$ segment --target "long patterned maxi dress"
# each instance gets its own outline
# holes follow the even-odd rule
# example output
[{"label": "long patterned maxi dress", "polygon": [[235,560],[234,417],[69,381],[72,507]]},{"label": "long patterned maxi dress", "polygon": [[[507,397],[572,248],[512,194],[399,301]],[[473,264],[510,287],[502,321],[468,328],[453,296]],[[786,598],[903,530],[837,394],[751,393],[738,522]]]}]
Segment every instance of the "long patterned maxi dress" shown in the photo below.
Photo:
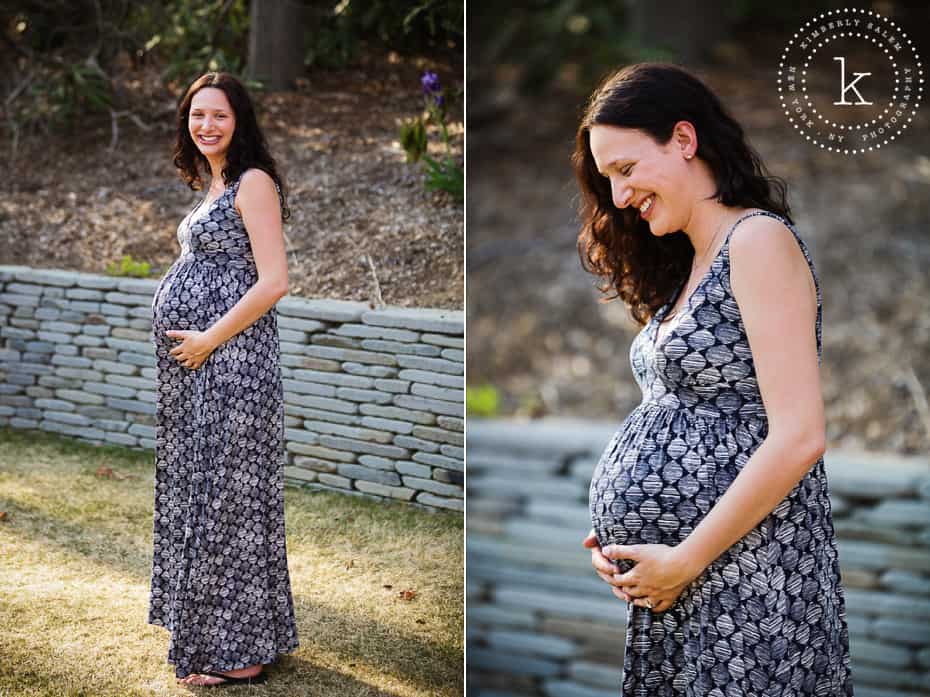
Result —
[{"label": "long patterned maxi dress", "polygon": [[182,253],[162,278],[153,300],[152,340],[157,358],[156,424],[153,556],[148,623],[165,627],[171,632],[168,655],[178,678],[202,671],[226,671],[274,661],[278,653],[290,652],[299,646],[287,561],[283,491],[283,391],[276,309],[272,308],[243,331],[223,343],[196,369],[187,368],[168,353],[181,339],[165,336],[166,329],[206,330],[232,308],[258,278],[248,233],[233,203],[240,183],[237,177],[216,200],[177,228]]},{"label": "long patterned maxi dress", "polygon": [[[822,456],[769,515],[706,568],[667,610],[660,612],[629,604],[621,693],[622,697],[836,697],[852,695],[846,614],[824,464]],[[767,215],[783,222],[794,235],[810,267],[817,290],[816,340],[819,364],[821,357],[822,291],[810,253],[794,227],[773,213],[753,210],[731,227],[719,253],[658,346],[658,323],[671,304],[661,307],[635,338],[630,349],[631,366],[644,398],[619,427],[599,459],[590,485],[590,512],[599,545],[659,543],[674,546],[684,540],[718,501],[767,435],[767,418],[758,386],[748,339],[730,283],[729,239],[738,222],[754,215]],[[620,559],[616,564],[624,573],[636,563]]]}]

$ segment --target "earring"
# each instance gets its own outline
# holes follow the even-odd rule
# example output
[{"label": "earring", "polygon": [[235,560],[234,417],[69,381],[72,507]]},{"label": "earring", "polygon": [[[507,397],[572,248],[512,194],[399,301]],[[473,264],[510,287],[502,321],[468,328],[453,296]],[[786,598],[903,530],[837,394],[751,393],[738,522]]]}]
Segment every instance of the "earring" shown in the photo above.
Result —
[{"label": "earring", "polygon": [[685,159],[689,160],[694,156],[691,154],[687,154],[686,156],[685,154]]}]

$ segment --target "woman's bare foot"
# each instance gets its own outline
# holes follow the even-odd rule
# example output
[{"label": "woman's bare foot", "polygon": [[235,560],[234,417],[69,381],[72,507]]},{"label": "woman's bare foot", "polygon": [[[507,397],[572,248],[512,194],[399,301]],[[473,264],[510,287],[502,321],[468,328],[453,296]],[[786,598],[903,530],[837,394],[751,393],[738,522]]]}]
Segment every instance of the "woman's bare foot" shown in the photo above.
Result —
[{"label": "woman's bare foot", "polygon": [[[204,686],[221,684],[225,682],[222,678],[194,673],[178,680],[180,684],[199,686]],[[214,671],[235,678],[243,678],[254,677],[260,674],[263,668],[263,664],[257,664],[245,668],[228,671]]]}]

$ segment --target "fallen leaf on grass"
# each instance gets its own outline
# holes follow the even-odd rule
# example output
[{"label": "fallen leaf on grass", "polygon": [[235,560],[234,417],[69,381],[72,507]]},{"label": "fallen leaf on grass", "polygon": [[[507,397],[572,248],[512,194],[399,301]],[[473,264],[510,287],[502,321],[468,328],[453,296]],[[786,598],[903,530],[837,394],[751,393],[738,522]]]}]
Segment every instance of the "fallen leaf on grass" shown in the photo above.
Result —
[{"label": "fallen leaf on grass", "polygon": [[401,599],[409,601],[413,599],[416,595],[416,591],[412,590],[401,590],[398,594]]},{"label": "fallen leaf on grass", "polygon": [[387,589],[391,589],[394,587],[390,584],[385,584],[384,583],[383,588]]},{"label": "fallen leaf on grass", "polygon": [[1,513],[0,511],[0,520],[6,520],[7,516],[7,512],[6,511],[2,511]]},{"label": "fallen leaf on grass", "polygon": [[99,466],[94,475],[101,478],[116,479],[121,480],[127,478],[127,475],[121,474],[115,471],[108,467],[102,466]]},{"label": "fallen leaf on grass", "polygon": [[351,569],[354,565],[354,560],[350,560],[345,563],[345,568],[346,570]]}]

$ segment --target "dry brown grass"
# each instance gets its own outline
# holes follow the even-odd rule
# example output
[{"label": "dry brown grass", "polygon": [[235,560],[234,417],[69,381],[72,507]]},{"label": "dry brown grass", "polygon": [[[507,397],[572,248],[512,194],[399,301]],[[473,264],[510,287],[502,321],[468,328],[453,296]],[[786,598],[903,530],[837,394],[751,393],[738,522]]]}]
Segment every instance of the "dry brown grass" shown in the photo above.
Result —
[{"label": "dry brown grass", "polygon": [[[166,661],[169,635],[165,629],[146,624],[151,556],[153,471],[152,455],[115,447],[99,448],[40,432],[0,428],[0,511],[7,514],[0,524],[0,696],[117,696],[190,694],[211,689],[176,685],[173,666]],[[463,528],[460,516],[434,513],[404,505],[287,487],[285,495],[288,556],[301,646],[266,669],[270,678],[264,686],[225,686],[223,691],[274,696],[323,696],[434,697],[463,694]],[[124,479],[97,476],[98,467],[109,467]],[[404,590],[416,591],[412,600],[399,597]]]}]

